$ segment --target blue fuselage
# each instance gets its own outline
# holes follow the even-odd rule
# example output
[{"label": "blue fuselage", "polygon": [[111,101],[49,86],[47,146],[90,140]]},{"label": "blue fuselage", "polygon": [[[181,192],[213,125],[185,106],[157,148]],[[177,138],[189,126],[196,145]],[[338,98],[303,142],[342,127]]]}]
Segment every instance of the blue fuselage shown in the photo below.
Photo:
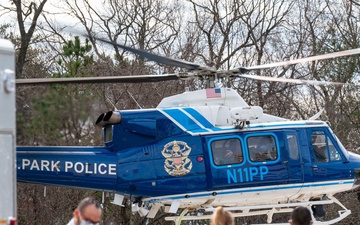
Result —
[{"label": "blue fuselage", "polygon": [[[285,122],[266,125],[254,125],[240,130],[232,128],[221,129],[209,126],[206,122],[194,123],[173,111],[159,110],[154,109],[139,113],[135,111],[122,111],[122,123],[107,126],[103,128],[105,147],[17,147],[17,175],[19,181],[73,187],[112,191],[125,195],[129,195],[137,197],[151,197],[252,187],[288,184],[354,179],[354,169],[360,168],[360,160],[358,155],[348,153],[334,135],[329,127],[323,122]],[[321,147],[325,158],[321,160],[317,153],[317,144]],[[261,150],[260,145],[264,147],[266,141],[259,141],[266,138],[269,140],[268,149]],[[312,142],[314,135],[320,138],[319,144]],[[267,158],[255,157],[266,154]],[[223,162],[217,159],[223,157]],[[232,147],[231,143],[237,144]]]}]

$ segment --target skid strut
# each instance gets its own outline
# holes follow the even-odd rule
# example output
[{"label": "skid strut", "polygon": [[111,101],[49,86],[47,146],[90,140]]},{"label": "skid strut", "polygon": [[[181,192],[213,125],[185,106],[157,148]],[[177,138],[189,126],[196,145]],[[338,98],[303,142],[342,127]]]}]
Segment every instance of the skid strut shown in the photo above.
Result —
[{"label": "skid strut", "polygon": [[[279,213],[289,213],[293,211],[293,209],[299,206],[307,207],[312,213],[311,206],[318,205],[325,205],[334,203],[340,206],[343,210],[338,211],[339,215],[337,218],[327,221],[319,221],[312,215],[313,225],[328,225],[336,223],[340,221],[346,217],[351,214],[351,210],[349,210],[334,197],[332,196],[327,200],[313,201],[290,203],[279,204],[265,205],[252,206],[230,207],[224,207],[224,210],[232,211],[234,217],[243,217],[261,215],[267,215],[267,224],[271,224],[273,215]],[[175,221],[176,225],[180,224],[182,220],[203,220],[210,219],[213,213],[205,214],[200,216],[186,215],[187,211],[188,210],[184,210],[180,216],[168,217],[165,218],[166,221]],[[208,208],[204,210],[207,212],[213,212],[216,208]],[[289,224],[287,223],[274,223],[279,225],[282,224]]]}]

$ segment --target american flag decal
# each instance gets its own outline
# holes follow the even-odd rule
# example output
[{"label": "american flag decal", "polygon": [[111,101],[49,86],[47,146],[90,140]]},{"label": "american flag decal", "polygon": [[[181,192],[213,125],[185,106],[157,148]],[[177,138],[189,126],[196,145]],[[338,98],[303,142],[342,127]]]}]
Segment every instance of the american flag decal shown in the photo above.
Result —
[{"label": "american flag decal", "polygon": [[211,89],[206,89],[206,98],[220,98],[221,96],[221,89],[219,88],[209,88]]}]

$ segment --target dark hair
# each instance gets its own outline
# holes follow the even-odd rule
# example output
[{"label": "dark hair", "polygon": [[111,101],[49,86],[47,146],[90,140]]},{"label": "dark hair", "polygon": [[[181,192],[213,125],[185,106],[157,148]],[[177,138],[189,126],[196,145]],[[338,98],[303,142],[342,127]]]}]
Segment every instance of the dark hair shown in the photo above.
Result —
[{"label": "dark hair", "polygon": [[83,213],[84,209],[90,205],[95,205],[96,208],[100,209],[100,204],[94,199],[90,197],[86,197],[88,198],[83,199],[79,204],[77,207],[78,210],[82,213]]},{"label": "dark hair", "polygon": [[293,223],[293,224],[298,225],[310,225],[312,219],[310,210],[308,208],[301,206],[294,209],[291,214],[291,219]]},{"label": "dark hair", "polygon": [[232,213],[228,211],[226,211],[220,206],[219,208],[218,206],[213,214],[211,222],[212,225],[233,225],[234,223],[234,219]]}]

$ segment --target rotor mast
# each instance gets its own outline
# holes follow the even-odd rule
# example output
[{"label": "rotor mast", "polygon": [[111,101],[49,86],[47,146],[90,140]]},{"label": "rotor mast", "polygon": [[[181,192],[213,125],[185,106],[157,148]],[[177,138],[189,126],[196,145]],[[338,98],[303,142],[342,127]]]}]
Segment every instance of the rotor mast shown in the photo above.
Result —
[{"label": "rotor mast", "polygon": [[206,79],[206,88],[214,88],[217,86],[215,85],[216,83],[215,81],[217,80],[217,76],[216,74],[213,76],[207,76]]}]

